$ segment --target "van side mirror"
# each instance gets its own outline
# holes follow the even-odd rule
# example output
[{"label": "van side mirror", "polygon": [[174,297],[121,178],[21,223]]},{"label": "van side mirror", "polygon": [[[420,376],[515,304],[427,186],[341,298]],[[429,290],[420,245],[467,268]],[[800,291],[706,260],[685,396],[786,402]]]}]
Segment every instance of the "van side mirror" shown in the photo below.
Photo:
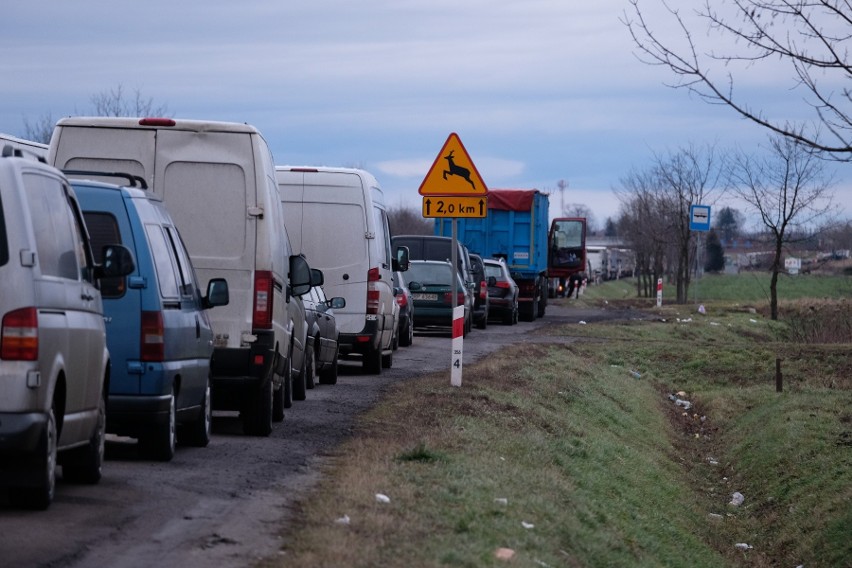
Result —
[{"label": "van side mirror", "polygon": [[94,275],[96,279],[126,276],[135,270],[135,262],[131,252],[125,245],[113,244],[111,245],[105,245],[102,249],[102,263],[95,267]]},{"label": "van side mirror", "polygon": [[202,300],[203,307],[206,309],[218,306],[228,305],[229,301],[229,290],[227,282],[224,278],[215,278],[208,281],[207,291],[205,296]]},{"label": "van side mirror", "polygon": [[397,248],[395,252],[396,256],[392,262],[392,267],[393,271],[405,272],[409,269],[410,257],[409,247],[400,245]]},{"label": "van side mirror", "polygon": [[300,255],[291,255],[289,261],[289,268],[290,290],[292,295],[297,296],[302,296],[310,290],[311,284],[311,270],[304,256]]},{"label": "van side mirror", "polygon": [[310,268],[311,274],[311,287],[322,286],[324,283],[324,273],[319,269]]}]

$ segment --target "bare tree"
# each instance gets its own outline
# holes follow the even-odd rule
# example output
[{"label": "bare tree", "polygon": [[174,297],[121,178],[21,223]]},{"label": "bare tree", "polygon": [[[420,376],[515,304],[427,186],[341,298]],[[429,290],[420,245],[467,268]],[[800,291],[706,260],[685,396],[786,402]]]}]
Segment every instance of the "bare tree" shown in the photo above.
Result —
[{"label": "bare tree", "polygon": [[661,206],[660,184],[654,172],[650,171],[632,171],[621,182],[621,188],[616,190],[616,195],[621,202],[618,230],[625,242],[636,254],[637,283],[637,296],[649,297],[654,293],[656,280],[664,277],[669,235],[670,222],[665,217],[666,208]]},{"label": "bare tree", "polygon": [[419,234],[428,235],[433,233],[434,221],[423,218],[422,212],[412,207],[406,207],[401,204],[388,209],[388,218],[390,234],[393,236],[404,234]]},{"label": "bare tree", "polygon": [[[116,88],[93,95],[90,98],[93,110],[81,112],[74,111],[78,114],[88,114],[96,116],[124,117],[149,116],[165,117],[171,116],[166,105],[159,105],[155,106],[151,97],[143,97],[139,88],[133,91],[132,97],[126,96],[123,85],[119,84]],[[47,112],[31,122],[26,116],[23,120],[24,131],[21,137],[25,139],[46,144],[49,143],[56,121],[52,113]]]},{"label": "bare tree", "polygon": [[741,151],[737,153],[731,162],[729,173],[732,191],[757,213],[763,225],[769,233],[773,244],[774,254],[771,265],[770,300],[771,319],[776,320],[778,316],[777,283],[782,266],[782,257],[785,245],[795,241],[797,235],[803,235],[808,232],[801,230],[827,218],[832,210],[831,177],[826,174],[824,161],[820,160],[802,144],[794,140],[776,135],[770,138],[768,153],[756,157]]},{"label": "bare tree", "polygon": [[697,245],[694,233],[690,228],[689,216],[692,205],[710,205],[714,199],[714,193],[720,190],[720,182],[723,172],[721,161],[714,147],[697,148],[691,145],[667,156],[656,156],[656,174],[659,180],[662,193],[662,206],[668,208],[667,217],[671,224],[671,241],[675,248],[676,267],[675,276],[678,303],[686,303],[693,265],[696,258]]},{"label": "bare tree", "polygon": [[562,216],[569,217],[579,217],[586,218],[587,232],[594,232],[598,226],[594,214],[587,205],[578,203],[572,203],[561,208]]},{"label": "bare tree", "polygon": [[123,84],[119,84],[116,88],[93,95],[90,100],[93,107],[95,116],[120,117],[133,117],[154,116],[163,117],[168,116],[168,109],[166,105],[154,106],[152,97],[143,97],[139,89],[135,89],[131,97],[125,96]]},{"label": "bare tree", "polygon": [[[645,63],[668,67],[677,79],[670,87],[687,89],[709,103],[726,105],[747,119],[825,156],[844,161],[852,161],[852,93],[849,80],[852,76],[849,50],[852,45],[852,7],[849,0],[707,0],[695,11],[696,20],[669,5],[668,0],[652,0],[664,6],[672,20],[650,23],[638,0],[629,0],[633,10],[623,18]],[[803,92],[802,103],[810,107],[810,119],[797,121],[772,117],[748,98],[748,89],[736,91],[734,73],[752,73],[756,65],[772,66],[778,62],[787,65],[790,73],[790,93]],[[706,41],[711,42],[717,35],[724,47],[717,50],[699,45],[698,28],[707,26]],[[686,42],[675,48],[676,40],[663,39],[663,30],[675,28]]]},{"label": "bare tree", "polygon": [[24,124],[24,131],[22,135],[24,139],[45,144],[49,143],[55,123],[56,122],[51,113],[47,112],[31,122],[25,116],[23,120]]}]

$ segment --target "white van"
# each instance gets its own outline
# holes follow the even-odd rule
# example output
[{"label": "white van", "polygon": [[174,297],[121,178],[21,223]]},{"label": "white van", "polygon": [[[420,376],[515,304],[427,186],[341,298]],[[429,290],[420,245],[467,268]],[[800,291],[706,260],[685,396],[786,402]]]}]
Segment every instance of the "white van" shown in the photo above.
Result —
[{"label": "white van", "polygon": [[24,150],[37,157],[45,159],[47,158],[48,150],[48,145],[29,140],[23,139],[6,134],[0,132],[0,148],[10,146],[15,149]]},{"label": "white van", "polygon": [[230,302],[209,313],[214,336],[214,350],[211,361],[211,393],[213,410],[240,410],[246,434],[269,435],[272,420],[283,418],[285,391],[290,386],[293,319],[289,310],[290,296],[306,293],[310,286],[310,270],[303,257],[293,256],[284,226],[271,152],[259,131],[248,124],[157,118],[99,118],[75,117],[58,121],[49,146],[48,162],[63,170],[125,172],[142,177],[152,192],[164,200],[186,244],[193,264],[201,282],[223,277],[229,284]]},{"label": "white van", "polygon": [[[304,254],[313,268],[320,269],[324,275],[324,291],[328,297],[341,297],[345,299],[345,307],[335,311],[339,334],[340,355],[360,354],[367,373],[380,374],[382,367],[391,368],[399,309],[394,297],[392,275],[394,269],[405,269],[391,253],[388,219],[382,190],[374,176],[364,170],[348,168],[276,166],[276,175],[284,209],[285,223],[295,252]],[[404,264],[408,258],[400,257]]]}]

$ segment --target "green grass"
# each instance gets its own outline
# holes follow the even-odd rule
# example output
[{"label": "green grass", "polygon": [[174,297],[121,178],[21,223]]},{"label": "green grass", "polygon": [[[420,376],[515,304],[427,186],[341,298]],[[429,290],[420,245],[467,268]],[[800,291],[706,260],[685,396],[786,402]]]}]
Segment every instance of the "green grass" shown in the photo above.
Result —
[{"label": "green grass", "polygon": [[[718,300],[740,302],[768,302],[770,297],[770,274],[763,272],[746,272],[736,275],[721,275],[707,274],[700,278],[691,282],[688,297],[690,301],[699,301]],[[852,276],[796,275],[780,274],[778,282],[778,298],[790,300],[805,298],[852,298]],[[585,300],[607,300],[636,298],[636,279],[628,278],[587,287],[584,293]],[[663,298],[664,305],[671,303],[676,295],[674,284],[664,283]],[[656,300],[655,289],[652,300]]]},{"label": "green grass", "polygon": [[[852,357],[849,345],[787,343],[787,325],[721,302],[701,317],[669,308],[655,321],[571,325],[553,330],[553,344],[518,346],[465,369],[464,387],[450,388],[446,372],[394,385],[381,404],[361,418],[357,435],[338,450],[319,489],[302,503],[298,525],[284,532],[282,556],[265,566],[504,566],[494,555],[500,547],[514,550],[513,566],[840,566],[852,556],[849,529],[852,524]],[[783,353],[784,392],[775,392],[775,358]],[[675,405],[668,396],[677,392],[694,405],[687,411]],[[727,505],[734,490],[745,494],[745,503],[737,508]],[[375,493],[388,494],[391,503],[377,503]],[[733,545],[746,542],[755,548],[742,552]],[[349,524],[334,521],[347,514]]]}]

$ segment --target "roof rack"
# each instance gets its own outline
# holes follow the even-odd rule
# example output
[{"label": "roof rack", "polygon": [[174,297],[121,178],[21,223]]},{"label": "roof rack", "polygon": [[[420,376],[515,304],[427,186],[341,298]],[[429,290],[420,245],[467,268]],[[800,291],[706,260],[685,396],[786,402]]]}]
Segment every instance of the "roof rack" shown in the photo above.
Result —
[{"label": "roof rack", "polygon": [[147,190],[148,188],[147,184],[143,177],[136,175],[123,172],[108,172],[89,170],[75,170],[69,169],[67,170],[62,170],[64,174],[71,176],[87,176],[110,177],[115,177],[125,179],[129,182],[129,187],[137,187],[143,190]]},{"label": "roof rack", "polygon": [[46,163],[45,158],[30,150],[13,146],[12,144],[5,144],[2,149],[2,157],[17,157],[22,158],[27,157],[31,157],[42,163]]}]

